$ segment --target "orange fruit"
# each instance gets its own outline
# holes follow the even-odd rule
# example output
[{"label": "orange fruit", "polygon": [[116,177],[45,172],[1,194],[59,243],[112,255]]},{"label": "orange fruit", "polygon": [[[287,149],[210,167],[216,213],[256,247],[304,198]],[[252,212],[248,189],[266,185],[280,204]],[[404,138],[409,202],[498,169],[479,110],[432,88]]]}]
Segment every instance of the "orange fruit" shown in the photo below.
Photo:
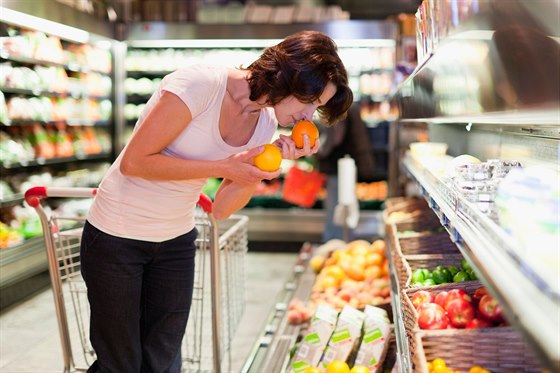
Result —
[{"label": "orange fruit", "polygon": [[272,144],[265,144],[263,152],[254,157],[254,165],[263,171],[273,172],[279,169],[282,161],[282,154],[280,149],[276,146]]},{"label": "orange fruit", "polygon": [[319,136],[319,131],[317,127],[316,127],[314,123],[308,120],[303,120],[298,122],[293,126],[291,136],[297,148],[304,148],[304,139],[303,135],[307,134],[310,142],[310,146],[313,147],[315,143]]},{"label": "orange fruit", "polygon": [[338,360],[334,360],[336,361],[333,361],[328,364],[326,372],[329,373],[350,373],[350,369],[347,363],[343,361]]}]

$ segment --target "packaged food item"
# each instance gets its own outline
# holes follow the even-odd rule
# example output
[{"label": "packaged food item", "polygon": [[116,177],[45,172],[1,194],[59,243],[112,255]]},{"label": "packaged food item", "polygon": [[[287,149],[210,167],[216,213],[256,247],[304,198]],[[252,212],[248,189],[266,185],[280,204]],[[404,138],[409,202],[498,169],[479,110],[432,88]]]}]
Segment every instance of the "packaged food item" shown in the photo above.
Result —
[{"label": "packaged food item", "polygon": [[291,365],[293,373],[301,373],[311,366],[318,366],[320,360],[334,330],[337,320],[338,312],[332,307],[325,305],[319,305],[314,314],[307,332],[297,350],[292,361]]},{"label": "packaged food item", "polygon": [[355,360],[353,365],[362,365],[368,367],[372,373],[380,370],[383,364],[383,361],[388,349],[390,332],[392,328],[386,312],[384,309],[366,304],[364,311],[365,316],[362,340]]},{"label": "packaged food item", "polygon": [[359,344],[365,315],[364,313],[348,305],[345,305],[340,314],[334,331],[323,354],[320,365],[324,368],[326,368],[330,362],[337,360],[342,361],[346,361],[354,349]]}]

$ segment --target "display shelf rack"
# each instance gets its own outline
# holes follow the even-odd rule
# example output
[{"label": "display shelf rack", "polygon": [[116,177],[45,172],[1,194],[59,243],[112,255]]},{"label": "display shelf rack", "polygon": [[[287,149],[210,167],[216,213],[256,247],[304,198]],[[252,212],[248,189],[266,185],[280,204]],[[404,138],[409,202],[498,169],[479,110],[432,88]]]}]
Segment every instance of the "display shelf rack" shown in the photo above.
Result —
[{"label": "display shelf rack", "polygon": [[560,339],[558,335],[560,328],[560,296],[557,290],[546,281],[518,255],[520,251],[519,244],[512,238],[497,224],[461,195],[455,191],[438,176],[416,159],[406,155],[402,164],[409,177],[416,182],[429,205],[436,214],[465,258],[470,262],[483,283],[499,301],[508,321],[525,336],[529,344],[545,366],[554,371],[560,371]]},{"label": "display shelf rack", "polygon": [[[386,253],[389,265],[391,293],[391,304],[393,312],[393,316],[394,332],[397,337],[396,339],[397,347],[397,363],[400,372],[412,372],[412,364],[408,341],[406,335],[402,309],[401,304],[401,290],[399,285],[399,281],[397,277],[397,272],[395,268],[395,262],[396,258],[393,257],[394,248],[388,247]],[[392,245],[391,240],[385,240],[387,245]]]}]

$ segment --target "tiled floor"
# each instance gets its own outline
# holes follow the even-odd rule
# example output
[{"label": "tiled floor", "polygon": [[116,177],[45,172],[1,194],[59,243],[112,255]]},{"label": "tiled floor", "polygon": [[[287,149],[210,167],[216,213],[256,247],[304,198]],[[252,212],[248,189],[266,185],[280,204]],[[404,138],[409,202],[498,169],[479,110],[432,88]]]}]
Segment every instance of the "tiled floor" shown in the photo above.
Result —
[{"label": "tiled floor", "polygon": [[[31,373],[63,372],[62,356],[52,293],[50,287],[0,315],[0,373]],[[259,334],[263,329],[268,315],[274,305],[275,295],[279,293],[290,276],[297,255],[293,253],[270,253],[251,252],[247,254],[246,267],[247,281],[245,299],[245,311],[232,344],[231,361],[231,372],[239,372],[248,357]]]}]

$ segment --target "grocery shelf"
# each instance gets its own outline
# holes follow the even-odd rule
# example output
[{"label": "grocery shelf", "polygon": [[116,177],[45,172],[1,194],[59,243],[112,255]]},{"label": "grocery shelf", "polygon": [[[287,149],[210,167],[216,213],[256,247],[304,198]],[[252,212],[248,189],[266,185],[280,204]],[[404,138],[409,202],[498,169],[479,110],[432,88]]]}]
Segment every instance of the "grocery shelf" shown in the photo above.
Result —
[{"label": "grocery shelf", "polygon": [[520,250],[517,243],[497,224],[461,195],[456,193],[435,174],[415,158],[405,156],[402,165],[409,176],[417,183],[429,205],[436,214],[465,258],[472,264],[481,281],[499,301],[508,321],[523,334],[544,365],[554,371],[560,370],[560,339],[557,334],[560,329],[560,294],[548,283],[541,278],[518,254]]},{"label": "grocery shelf", "polygon": [[[322,209],[314,209],[292,208],[281,209],[263,208],[243,208],[239,213],[249,217],[248,232],[248,237],[250,241],[260,241],[321,242],[326,216],[326,211]],[[381,211],[373,210],[361,210],[360,217],[355,233],[359,235],[363,232],[369,236],[383,236],[383,220]]]},{"label": "grocery shelf", "polygon": [[391,292],[391,304],[393,315],[394,334],[396,335],[397,353],[397,365],[398,363],[400,373],[408,372],[412,372],[412,364],[408,341],[406,335],[402,309],[401,306],[401,291],[395,267],[395,258],[393,258],[394,249],[389,245],[392,245],[391,240],[385,240],[387,246],[386,253],[389,265],[389,269]]},{"label": "grocery shelf", "polygon": [[0,290],[19,281],[21,281],[43,271],[47,270],[47,263],[43,239],[42,237],[36,237],[27,240],[18,245],[0,250]]}]

